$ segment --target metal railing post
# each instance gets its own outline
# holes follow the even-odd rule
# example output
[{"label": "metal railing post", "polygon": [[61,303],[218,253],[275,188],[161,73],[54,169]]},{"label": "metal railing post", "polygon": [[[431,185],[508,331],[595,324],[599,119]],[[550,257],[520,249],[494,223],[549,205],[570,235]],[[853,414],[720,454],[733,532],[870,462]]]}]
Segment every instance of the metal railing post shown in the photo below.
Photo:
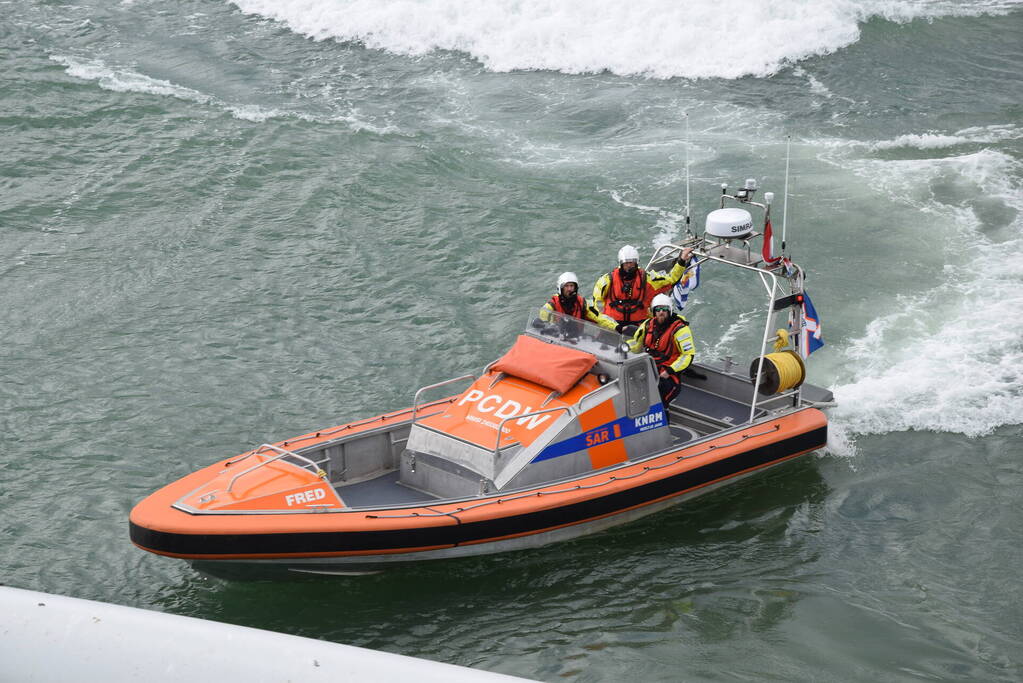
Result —
[{"label": "metal railing post", "polygon": [[447,380],[420,388],[415,394],[413,403],[411,421],[413,425],[415,424],[419,402],[419,399],[423,392],[463,380],[469,379],[474,380],[478,378],[473,374],[469,374]]},{"label": "metal railing post", "polygon": [[[498,426],[494,452],[496,457],[500,449],[500,441],[503,435],[503,430],[505,423],[511,420],[517,420],[542,414],[560,411],[565,411],[572,414],[572,406],[558,406],[551,408],[545,409],[508,417],[501,420]],[[515,444],[507,444],[506,447],[511,445]]]},{"label": "metal railing post", "polygon": [[259,468],[285,457],[290,456],[298,460],[303,461],[313,468],[313,473],[317,474],[322,471],[317,463],[306,457],[271,444],[262,444],[258,450],[266,448],[276,451],[278,455],[261,462],[233,476],[224,492],[230,493],[235,482],[241,477]]},{"label": "metal railing post", "polygon": [[[750,414],[748,422],[752,423],[756,410],[758,393],[763,369],[764,359],[764,354],[773,320],[774,312],[774,295],[777,283],[777,277],[772,273],[758,269],[762,283],[767,291],[768,295],[768,312],[766,317],[764,333],[758,358],[757,373],[753,385],[753,392],[752,396]],[[772,278],[769,284],[767,277]]]}]

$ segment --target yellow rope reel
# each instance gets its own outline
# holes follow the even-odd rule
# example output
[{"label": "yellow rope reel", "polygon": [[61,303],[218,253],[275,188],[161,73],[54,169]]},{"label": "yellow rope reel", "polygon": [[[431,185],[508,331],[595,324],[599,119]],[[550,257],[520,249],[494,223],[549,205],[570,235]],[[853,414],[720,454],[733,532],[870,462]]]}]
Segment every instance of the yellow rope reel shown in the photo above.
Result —
[{"label": "yellow rope reel", "polygon": [[[792,350],[771,352],[763,357],[763,367],[760,385],[758,389],[761,394],[771,395],[783,392],[801,385],[805,379],[805,368],[802,358]],[[753,359],[750,368],[750,378],[755,381],[757,373],[759,359]]]}]

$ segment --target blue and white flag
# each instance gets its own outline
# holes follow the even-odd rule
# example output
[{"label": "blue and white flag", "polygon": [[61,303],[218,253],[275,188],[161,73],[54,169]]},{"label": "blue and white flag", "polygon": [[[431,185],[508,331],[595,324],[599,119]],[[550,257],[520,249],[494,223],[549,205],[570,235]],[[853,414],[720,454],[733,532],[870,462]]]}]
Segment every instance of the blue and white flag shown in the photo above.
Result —
[{"label": "blue and white flag", "polygon": [[809,297],[804,290],[803,294],[801,331],[800,338],[800,354],[804,360],[812,353],[824,346],[821,322]]},{"label": "blue and white flag", "polygon": [[700,276],[700,266],[697,262],[696,266],[691,266],[685,271],[688,276],[687,280],[685,276],[676,283],[672,291],[672,298],[676,311],[680,313],[684,310],[688,300],[689,294],[698,287]]}]

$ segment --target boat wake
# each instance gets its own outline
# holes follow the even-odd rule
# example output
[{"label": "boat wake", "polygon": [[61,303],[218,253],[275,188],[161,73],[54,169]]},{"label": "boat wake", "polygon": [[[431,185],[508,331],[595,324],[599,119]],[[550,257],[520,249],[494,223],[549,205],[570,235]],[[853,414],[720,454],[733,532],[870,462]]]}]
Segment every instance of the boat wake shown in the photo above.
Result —
[{"label": "boat wake", "polygon": [[638,0],[627,4],[611,0],[528,0],[497,5],[466,0],[427,0],[416,3],[393,0],[233,0],[243,12],[281,21],[298,33],[319,39],[360,42],[369,47],[406,55],[422,55],[437,49],[465,52],[493,71],[548,70],[574,74],[604,72],[660,78],[737,78],[748,75],[767,76],[808,57],[833,53],[860,40],[860,24],[876,17],[897,22],[943,17],[1006,13],[1019,5],[1011,0],[985,0],[965,6],[948,0],[827,0],[810,4],[795,0],[770,3],[748,3],[725,18],[720,3],[707,0],[679,3],[668,0]]},{"label": "boat wake", "polygon": [[[892,308],[869,324],[860,339],[844,348],[843,367],[856,369],[857,374],[832,388],[838,405],[832,412],[830,450],[839,455],[855,454],[855,436],[909,430],[925,430],[983,436],[1002,426],[1023,423],[1023,328],[1018,324],[1023,295],[1023,164],[1002,152],[986,149],[971,154],[941,158],[889,161],[863,160],[856,171],[882,192],[903,200],[933,218],[934,235],[921,235],[921,248],[928,243],[946,251],[939,285],[927,291],[896,297]],[[942,235],[940,226],[952,226],[950,232]]]},{"label": "boat wake", "polygon": [[[829,349],[808,363],[823,369],[820,375],[837,378],[832,388],[838,405],[830,411],[828,451],[839,456],[855,456],[857,436],[912,430],[922,430],[984,436],[1005,425],[1023,424],[1023,330],[1018,323],[1023,300],[1023,163],[993,145],[1023,136],[1018,126],[992,125],[947,133],[906,135],[875,143],[844,140],[814,140],[810,147],[826,150],[827,162],[848,170],[865,186],[865,196],[882,198],[883,206],[906,207],[913,224],[875,226],[913,255],[906,264],[879,252],[869,279],[859,282],[862,296],[876,296],[873,318],[840,331],[844,322],[822,307]],[[668,210],[639,201],[626,201],[616,192],[611,198],[654,219],[653,247],[678,236],[680,221]],[[709,359],[732,354],[735,337],[758,325],[752,314],[742,314],[705,353]],[[922,150],[931,158],[891,159],[875,156],[876,151],[906,147]],[[920,289],[913,281],[919,268],[928,272],[936,284]],[[988,145],[973,153],[955,154],[965,145]],[[885,252],[885,244],[863,243],[864,249]],[[903,293],[887,296],[887,289]]]}]

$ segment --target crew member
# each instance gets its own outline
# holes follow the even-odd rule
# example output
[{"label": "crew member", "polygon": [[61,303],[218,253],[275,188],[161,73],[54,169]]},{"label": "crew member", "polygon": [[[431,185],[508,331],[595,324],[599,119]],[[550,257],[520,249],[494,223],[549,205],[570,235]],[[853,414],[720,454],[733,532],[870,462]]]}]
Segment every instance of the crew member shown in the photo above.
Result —
[{"label": "crew member", "polygon": [[[598,309],[578,294],[578,279],[574,272],[564,272],[557,279],[557,290],[550,300],[544,304],[543,309],[547,311],[554,311],[566,315],[593,322],[602,327],[611,330],[615,330],[617,325],[616,321],[600,313]],[[541,317],[546,318],[550,317],[541,313]]]},{"label": "crew member", "polygon": [[636,248],[630,245],[625,245],[618,252],[619,267],[599,278],[594,287],[593,294],[594,305],[605,315],[616,321],[618,332],[628,325],[636,325],[649,316],[648,308],[656,293],[668,289],[687,276],[686,269],[690,262],[692,249],[688,248],[682,250],[675,264],[667,275],[657,272],[647,272],[638,266],[639,253]]},{"label": "crew member", "polygon": [[664,294],[658,294],[652,299],[652,316],[641,324],[629,343],[631,349],[634,353],[644,349],[653,359],[659,372],[659,391],[662,401],[666,406],[677,396],[681,389],[680,376],[691,364],[695,353],[693,337],[688,323],[684,317],[673,313],[671,297]]}]

